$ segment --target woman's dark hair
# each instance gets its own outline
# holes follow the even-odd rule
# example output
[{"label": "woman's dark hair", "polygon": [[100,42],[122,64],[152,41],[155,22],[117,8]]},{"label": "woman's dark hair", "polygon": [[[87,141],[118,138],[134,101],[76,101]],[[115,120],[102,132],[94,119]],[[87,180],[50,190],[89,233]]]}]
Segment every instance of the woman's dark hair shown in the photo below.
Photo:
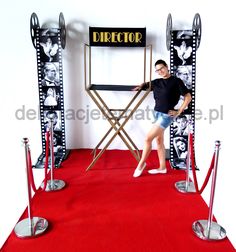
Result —
[{"label": "woman's dark hair", "polygon": [[161,64],[165,66],[167,66],[167,64],[164,60],[160,59],[158,60],[157,60],[154,66]]}]

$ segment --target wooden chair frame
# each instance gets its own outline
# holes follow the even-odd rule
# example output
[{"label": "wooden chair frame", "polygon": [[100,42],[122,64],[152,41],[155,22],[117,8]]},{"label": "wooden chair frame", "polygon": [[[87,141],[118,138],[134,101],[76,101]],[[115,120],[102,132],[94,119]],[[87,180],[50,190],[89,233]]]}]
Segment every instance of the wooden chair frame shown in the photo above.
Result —
[{"label": "wooden chair frame", "polygon": [[[96,162],[101,156],[109,146],[118,134],[127,147],[131,152],[136,160],[139,161],[140,159],[140,152],[135,144],[131,138],[125,130],[124,127],[131,117],[147,96],[151,90],[152,58],[152,46],[150,45],[143,47],[144,55],[144,75],[143,82],[149,82],[149,87],[144,91],[141,90],[137,91],[131,91],[136,86],[126,85],[118,85],[114,84],[108,85],[104,85],[92,84],[91,81],[92,72],[91,71],[91,59],[92,61],[91,53],[92,47],[86,43],[84,46],[84,69],[85,85],[85,89],[88,94],[111,125],[110,129],[107,132],[102,138],[96,146],[93,151],[93,159],[87,169],[88,170],[92,168]],[[130,91],[134,92],[134,96],[132,98],[128,103],[125,108],[121,109],[110,109],[104,100],[99,93],[99,91]],[[147,52],[148,48],[150,53],[149,70],[149,81],[146,80],[147,64]],[[103,148],[97,153],[97,151],[101,145],[108,137],[112,130],[116,131],[109,139]],[[119,116],[115,116],[114,112],[119,111],[122,113]],[[123,118],[125,118],[123,122],[119,122]],[[131,108],[132,104],[134,106]]]}]

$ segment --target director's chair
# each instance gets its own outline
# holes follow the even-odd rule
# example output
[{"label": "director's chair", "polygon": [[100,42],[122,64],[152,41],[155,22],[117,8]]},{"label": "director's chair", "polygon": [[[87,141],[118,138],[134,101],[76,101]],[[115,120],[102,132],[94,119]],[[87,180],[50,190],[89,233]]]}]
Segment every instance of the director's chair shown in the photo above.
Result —
[{"label": "director's chair", "polygon": [[[122,140],[138,162],[140,159],[140,154],[139,150],[128,134],[125,130],[124,127],[133,115],[134,113],[147,96],[151,90],[151,80],[152,58],[152,46],[150,45],[143,47],[144,55],[144,67],[143,82],[149,82],[149,87],[144,91],[141,90],[137,91],[132,91],[136,86],[129,85],[103,84],[91,84],[91,77],[92,76],[91,69],[91,65],[92,55],[91,57],[92,46],[85,44],[84,47],[84,64],[85,86],[85,90],[108,121],[111,126],[107,132],[102,138],[96,146],[93,151],[93,159],[89,166],[88,166],[87,170],[91,169],[115,138],[118,134]],[[134,94],[131,99],[124,108],[120,108],[116,109],[112,108],[109,108],[107,104],[99,93],[101,91],[111,91],[118,92],[122,91],[133,92]],[[113,135],[109,138],[107,142],[101,150],[97,154],[97,151],[101,145],[108,137],[113,130],[115,131]],[[149,50],[149,77],[148,81],[146,80],[147,64],[147,50]],[[117,111],[121,114],[116,115]]]}]

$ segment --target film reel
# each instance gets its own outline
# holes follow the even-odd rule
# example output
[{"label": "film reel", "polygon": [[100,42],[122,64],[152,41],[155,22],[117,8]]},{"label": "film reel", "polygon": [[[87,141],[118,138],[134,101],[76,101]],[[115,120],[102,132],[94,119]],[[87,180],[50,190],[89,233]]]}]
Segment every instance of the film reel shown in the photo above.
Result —
[{"label": "film reel", "polygon": [[193,21],[192,29],[196,31],[196,48],[198,49],[200,45],[201,39],[202,30],[201,19],[199,13],[195,14]]},{"label": "film reel", "polygon": [[66,32],[65,21],[63,13],[60,13],[59,18],[59,25],[60,31],[61,41],[61,45],[64,50],[66,43]]},{"label": "film reel", "polygon": [[169,13],[167,18],[166,31],[166,46],[168,51],[170,50],[171,40],[172,24],[172,17],[170,13]]},{"label": "film reel", "polygon": [[36,29],[39,29],[40,27],[39,20],[36,14],[37,13],[32,13],[30,20],[30,30],[32,42],[35,49],[36,49]]}]

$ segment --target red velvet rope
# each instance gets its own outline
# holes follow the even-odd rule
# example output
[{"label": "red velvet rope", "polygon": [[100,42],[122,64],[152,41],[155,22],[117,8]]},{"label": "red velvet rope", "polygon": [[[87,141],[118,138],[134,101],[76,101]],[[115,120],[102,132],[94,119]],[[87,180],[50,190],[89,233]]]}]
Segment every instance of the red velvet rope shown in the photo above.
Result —
[{"label": "red velvet rope", "polygon": [[190,155],[191,159],[191,165],[193,173],[193,175],[194,185],[197,192],[199,192],[198,183],[196,174],[195,165],[195,155],[193,145],[194,147],[193,142],[193,134],[190,133],[189,138]]},{"label": "red velvet rope", "polygon": [[44,185],[42,189],[44,191],[45,191],[47,184],[47,171],[48,165],[49,149],[50,133],[48,130],[46,133],[46,146],[45,150],[46,148],[45,158],[44,171],[45,173],[44,178],[45,176],[44,181]]},{"label": "red velvet rope", "polygon": [[[29,166],[28,171],[29,178],[29,182],[34,192],[36,192],[37,191],[35,184],[33,173],[33,169],[32,165],[31,154],[30,149],[28,149],[27,157],[27,161]],[[49,137],[50,135],[48,131],[46,134],[46,155],[44,169],[45,173],[44,174],[44,186],[42,189],[40,188],[37,190],[42,190],[45,191],[47,184],[47,170],[48,166],[49,142]]]},{"label": "red velvet rope", "polygon": [[208,171],[207,175],[203,184],[199,192],[201,194],[205,188],[208,182],[212,171],[213,171],[214,165],[215,161],[214,163],[215,159],[215,153],[214,153],[212,158],[211,165]]},{"label": "red velvet rope", "polygon": [[29,169],[28,167],[29,178],[29,182],[34,192],[35,192],[37,191],[34,180],[33,174],[31,155],[30,149],[28,147],[28,151],[27,158],[28,156],[28,161]]},{"label": "red velvet rope", "polygon": [[195,165],[195,156],[193,146],[193,136],[191,133],[189,138],[190,146],[190,152],[192,168],[193,173],[193,177],[195,188],[197,193],[201,194],[204,190],[208,182],[212,171],[214,167],[215,156],[215,152],[213,155],[212,159],[211,164],[208,170],[207,175],[202,186],[200,190],[199,189],[197,179]]}]

